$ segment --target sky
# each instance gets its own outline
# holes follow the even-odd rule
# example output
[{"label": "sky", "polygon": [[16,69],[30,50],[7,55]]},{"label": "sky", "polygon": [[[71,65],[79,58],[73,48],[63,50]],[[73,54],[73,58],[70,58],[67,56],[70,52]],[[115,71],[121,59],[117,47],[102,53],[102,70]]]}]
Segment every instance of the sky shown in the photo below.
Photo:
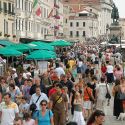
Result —
[{"label": "sky", "polygon": [[125,18],[125,0],[113,0],[118,8],[120,17],[123,18]]}]

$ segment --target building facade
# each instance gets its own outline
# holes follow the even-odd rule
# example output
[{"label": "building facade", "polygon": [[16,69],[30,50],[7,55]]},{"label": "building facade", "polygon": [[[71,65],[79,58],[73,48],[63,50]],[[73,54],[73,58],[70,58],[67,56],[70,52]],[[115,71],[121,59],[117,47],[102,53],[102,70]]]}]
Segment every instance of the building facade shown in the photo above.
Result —
[{"label": "building facade", "polygon": [[17,40],[18,42],[20,38],[28,38],[41,40],[42,39],[55,39],[58,35],[63,33],[63,5],[61,1],[59,0],[39,0],[38,2],[38,6],[39,4],[41,14],[38,17],[34,11],[33,4],[34,0],[16,0],[15,7],[16,8],[15,11],[16,15],[15,16],[15,31]]},{"label": "building facade", "polygon": [[121,33],[120,36],[121,34],[121,39],[124,40],[125,40],[125,18],[120,18],[119,21],[119,23],[121,27]]},{"label": "building facade", "polygon": [[99,36],[98,35],[98,19],[96,14],[92,12],[85,10],[82,11],[77,13],[73,13],[72,16],[70,14],[69,19],[67,23],[68,27],[67,32],[64,32],[67,39],[71,40],[72,42],[72,40],[79,41],[85,41],[86,38],[95,37]]},{"label": "building facade", "polygon": [[15,16],[14,9],[14,0],[0,0],[0,39],[8,39],[13,40],[13,37],[15,33],[14,32],[14,20]]},{"label": "building facade", "polygon": [[[87,18],[84,18],[82,19],[80,16],[81,20],[85,20],[86,20],[88,24],[88,28],[87,26],[86,31],[87,29],[86,34],[86,38],[93,37],[105,36],[107,33],[107,25],[110,26],[112,22],[111,15],[112,10],[113,0],[88,0],[90,1],[86,0],[64,0],[64,6],[68,7],[69,9],[69,18],[71,14],[74,13],[82,12],[82,11],[86,10],[90,13],[92,13],[96,15],[97,16],[91,17],[92,16],[87,16]],[[74,22],[77,21],[76,18],[74,18]],[[72,19],[69,19],[69,23],[71,20]],[[76,13],[75,17],[77,15]],[[97,26],[95,25],[98,24]],[[73,19],[72,20],[73,22]]]},{"label": "building facade", "polygon": [[111,16],[112,10],[113,0],[100,0],[100,7],[99,5],[100,11],[98,13],[99,17],[98,18],[99,24],[98,28],[99,32],[99,35],[106,35],[107,33],[107,25],[110,26],[112,22]]}]

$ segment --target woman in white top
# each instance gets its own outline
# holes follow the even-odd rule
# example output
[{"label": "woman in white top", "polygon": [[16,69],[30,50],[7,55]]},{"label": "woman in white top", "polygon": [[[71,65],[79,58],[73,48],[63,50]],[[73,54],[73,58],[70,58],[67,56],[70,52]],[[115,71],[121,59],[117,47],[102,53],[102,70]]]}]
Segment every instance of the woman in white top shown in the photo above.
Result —
[{"label": "woman in white top", "polygon": [[39,70],[38,66],[35,66],[34,73],[34,78],[38,78],[40,73],[40,68]]},{"label": "woman in white top", "polygon": [[77,70],[78,78],[81,78],[82,77],[81,72],[81,68],[83,64],[82,59],[79,59],[77,62]]},{"label": "woman in white top", "polygon": [[[105,84],[105,79],[103,78],[101,78],[101,82],[100,83],[96,85],[96,90],[97,102],[96,109],[99,109],[104,111],[104,106],[106,101],[106,97],[105,97],[108,89],[108,93],[110,90],[109,89],[109,85],[106,83]],[[105,85],[107,84],[107,86]]]}]

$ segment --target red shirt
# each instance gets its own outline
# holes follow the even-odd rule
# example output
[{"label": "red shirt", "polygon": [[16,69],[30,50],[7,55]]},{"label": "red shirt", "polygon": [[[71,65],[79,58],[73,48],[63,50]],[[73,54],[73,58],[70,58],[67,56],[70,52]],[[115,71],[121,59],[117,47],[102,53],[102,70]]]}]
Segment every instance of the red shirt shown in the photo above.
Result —
[{"label": "red shirt", "polygon": [[106,73],[107,69],[106,66],[102,66],[101,69],[102,72],[105,73]]},{"label": "red shirt", "polygon": [[56,91],[56,88],[51,88],[53,89],[50,89],[48,96],[50,97],[52,94],[56,93],[57,89]]}]

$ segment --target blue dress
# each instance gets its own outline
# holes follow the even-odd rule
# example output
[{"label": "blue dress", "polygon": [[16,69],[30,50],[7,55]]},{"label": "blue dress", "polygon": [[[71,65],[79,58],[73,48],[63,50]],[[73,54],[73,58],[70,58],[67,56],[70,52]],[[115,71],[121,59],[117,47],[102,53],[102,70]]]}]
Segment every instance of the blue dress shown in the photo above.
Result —
[{"label": "blue dress", "polygon": [[51,124],[50,120],[53,115],[52,111],[51,110],[47,110],[44,116],[42,116],[41,111],[41,110],[37,112],[35,118],[36,116],[36,118],[38,121],[38,125],[51,125]]}]

